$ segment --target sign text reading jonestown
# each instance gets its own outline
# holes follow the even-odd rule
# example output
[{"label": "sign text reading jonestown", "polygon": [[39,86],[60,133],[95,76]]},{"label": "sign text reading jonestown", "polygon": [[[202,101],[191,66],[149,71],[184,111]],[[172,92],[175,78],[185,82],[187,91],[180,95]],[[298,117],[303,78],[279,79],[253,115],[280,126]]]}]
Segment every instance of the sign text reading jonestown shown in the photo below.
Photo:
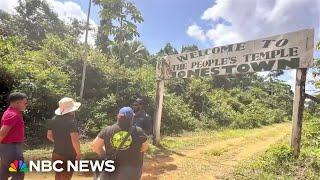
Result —
[{"label": "sign text reading jonestown", "polygon": [[311,67],[313,63],[314,37],[314,29],[308,29],[299,31],[260,39],[251,41],[227,45],[185,53],[165,57],[166,66],[164,68],[164,79],[173,78],[185,78],[202,76],[219,75],[244,73],[277,70],[303,68]]}]

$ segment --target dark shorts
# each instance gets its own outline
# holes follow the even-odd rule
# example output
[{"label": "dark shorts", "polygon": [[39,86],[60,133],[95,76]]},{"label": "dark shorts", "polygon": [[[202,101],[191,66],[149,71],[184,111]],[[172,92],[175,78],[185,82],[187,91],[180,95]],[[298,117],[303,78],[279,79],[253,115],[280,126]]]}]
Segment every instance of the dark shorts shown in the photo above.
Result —
[{"label": "dark shorts", "polygon": [[24,160],[23,155],[23,144],[0,144],[0,180],[6,180],[11,176],[13,180],[20,180],[24,179],[24,173],[18,173],[20,172],[14,173],[10,173],[9,170],[10,163],[11,163],[15,160]]},{"label": "dark shorts", "polygon": [[52,155],[52,159],[53,161],[60,160],[63,162],[63,165],[58,165],[57,168],[62,168],[65,170],[61,172],[56,172],[55,175],[55,180],[71,180],[71,179],[73,175],[73,171],[68,172],[67,169],[67,161],[74,161],[75,159],[75,157],[70,157],[64,156],[60,154],[53,152]]}]

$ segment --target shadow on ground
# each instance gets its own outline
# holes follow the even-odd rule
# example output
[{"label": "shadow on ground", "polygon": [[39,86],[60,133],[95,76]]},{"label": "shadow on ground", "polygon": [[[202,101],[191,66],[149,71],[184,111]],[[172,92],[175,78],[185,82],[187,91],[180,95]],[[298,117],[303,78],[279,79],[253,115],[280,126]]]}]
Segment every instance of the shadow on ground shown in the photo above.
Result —
[{"label": "shadow on ground", "polygon": [[161,150],[155,155],[147,155],[145,158],[144,162],[142,180],[151,180],[158,179],[159,175],[160,175],[167,172],[172,171],[177,169],[177,167],[173,161],[174,159],[170,156],[174,154],[180,156],[185,156],[184,154],[176,152],[176,151],[169,150],[162,146],[158,148]]}]

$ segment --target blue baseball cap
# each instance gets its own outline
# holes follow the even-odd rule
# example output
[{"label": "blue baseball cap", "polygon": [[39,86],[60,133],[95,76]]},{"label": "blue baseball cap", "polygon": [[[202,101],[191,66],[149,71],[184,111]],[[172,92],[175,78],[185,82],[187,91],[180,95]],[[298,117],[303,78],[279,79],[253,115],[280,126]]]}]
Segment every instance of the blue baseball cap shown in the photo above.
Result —
[{"label": "blue baseball cap", "polygon": [[124,107],[120,109],[118,115],[122,115],[128,118],[128,119],[132,119],[134,115],[133,109],[130,107]]}]

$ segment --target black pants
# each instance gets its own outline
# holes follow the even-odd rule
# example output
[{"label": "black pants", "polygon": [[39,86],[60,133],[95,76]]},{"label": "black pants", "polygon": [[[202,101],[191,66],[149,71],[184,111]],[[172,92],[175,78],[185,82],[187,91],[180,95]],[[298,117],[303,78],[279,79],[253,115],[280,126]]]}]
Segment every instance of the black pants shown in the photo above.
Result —
[{"label": "black pants", "polygon": [[0,144],[0,180],[8,180],[9,177],[12,177],[12,180],[23,180],[24,178],[24,173],[17,172],[15,173],[10,173],[9,171],[10,163],[11,163],[15,160],[24,160],[23,155],[23,144]]}]

